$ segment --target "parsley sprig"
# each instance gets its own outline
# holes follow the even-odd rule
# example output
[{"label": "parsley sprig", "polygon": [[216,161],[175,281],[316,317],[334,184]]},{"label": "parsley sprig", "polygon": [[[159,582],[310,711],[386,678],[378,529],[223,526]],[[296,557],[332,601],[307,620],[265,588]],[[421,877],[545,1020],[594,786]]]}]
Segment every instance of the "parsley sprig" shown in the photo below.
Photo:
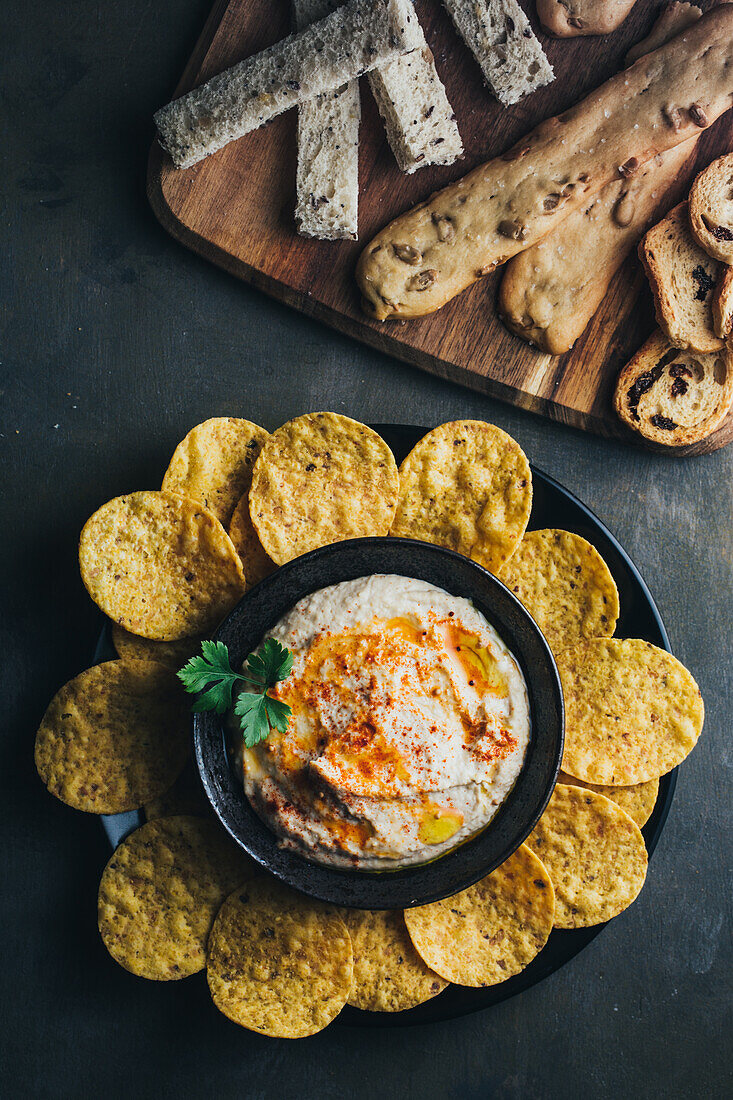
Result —
[{"label": "parsley sprig", "polygon": [[224,642],[202,641],[202,655],[192,657],[177,674],[187,692],[200,696],[191,708],[195,712],[214,711],[220,715],[232,708],[233,690],[238,681],[256,685],[257,691],[240,693],[234,706],[235,714],[239,717],[245,746],[252,747],[267,737],[273,728],[284,734],[292,711],[290,706],[268,695],[267,691],[278,682],[286,679],[292,670],[293,653],[274,639],[267,639],[258,651],[248,654],[245,672],[235,672],[231,667],[228,649]]}]

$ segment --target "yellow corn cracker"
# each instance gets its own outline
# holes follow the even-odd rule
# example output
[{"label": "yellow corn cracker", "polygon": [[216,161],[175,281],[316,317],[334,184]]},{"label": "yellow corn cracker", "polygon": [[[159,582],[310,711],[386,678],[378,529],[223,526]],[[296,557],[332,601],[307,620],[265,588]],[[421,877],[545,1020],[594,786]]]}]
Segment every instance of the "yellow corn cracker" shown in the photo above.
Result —
[{"label": "yellow corn cracker", "polygon": [[608,798],[593,791],[575,786],[558,784],[540,820],[526,842],[547,867],[555,890],[555,926],[562,928],[586,927],[606,921],[620,913],[635,900],[644,884],[647,866],[647,853],[640,829],[626,812]]},{"label": "yellow corn cracker", "polygon": [[242,566],[231,541],[218,520],[198,503],[168,492],[143,491],[113,499],[94,513],[84,526],[80,539],[79,556],[82,579],[91,597],[108,617],[133,634],[157,640],[171,641],[211,631],[239,600],[246,586]]},{"label": "yellow corn cracker", "polygon": [[151,640],[132,634],[114,622],[112,628],[112,642],[120,659],[131,661],[143,660],[152,661],[178,672],[191,657],[200,652],[201,638],[197,636],[169,642]]},{"label": "yellow corn cracker", "polygon": [[193,759],[189,757],[182,771],[169,789],[144,804],[145,817],[149,821],[157,818],[184,815],[199,817],[209,817],[213,815],[212,809],[204,791],[202,783]]},{"label": "yellow corn cracker", "polygon": [[298,416],[281,427],[266,442],[255,466],[250,494],[250,514],[262,546],[273,561],[282,564],[317,547],[356,537],[387,535],[392,524],[397,498],[399,479],[394,457],[386,442],[370,428],[347,417],[329,411]]},{"label": "yellow corn cracker", "polygon": [[553,926],[554,898],[552,882],[542,862],[525,845],[521,845],[500,867],[471,887],[443,900],[405,911],[405,920],[412,941],[425,963],[449,982],[474,987],[494,985],[506,980],[526,967],[546,943]]},{"label": "yellow corn cracker", "polygon": [[108,661],[80,674],[58,691],[49,705],[36,735],[35,760],[39,775],[51,793],[70,806],[90,813],[112,814],[136,809],[168,789],[182,770],[189,751],[189,708],[182,688],[172,671],[152,662]]},{"label": "yellow corn cracker", "polygon": [[408,934],[402,911],[344,910],[343,917],[351,938],[354,956],[354,975],[348,1001],[351,1006],[370,1011],[391,1012],[409,1009],[430,999],[442,991],[448,983],[428,967],[417,952]]},{"label": "yellow corn cracker", "polygon": [[215,515],[224,527],[228,526],[237,502],[249,491],[254,463],[269,432],[248,420],[231,417],[219,417],[210,419],[194,427],[177,446],[163,479],[161,489],[182,495],[202,504]]},{"label": "yellow corn cracker", "polygon": [[235,1023],[264,1035],[287,1038],[298,1038],[316,1033],[329,1024],[346,1004],[353,977],[353,956],[349,934],[341,918],[333,910],[292,891],[274,879],[257,878],[232,894],[220,909],[210,936],[207,960],[207,980],[216,1007]]},{"label": "yellow corn cracker", "polygon": [[249,507],[249,491],[239,501],[231,518],[229,526],[229,535],[243,564],[248,588],[252,586],[272,573],[276,567],[263,548],[252,523]]},{"label": "yellow corn cracker", "polygon": [[613,635],[619,613],[618,590],[608,567],[598,551],[582,537],[571,532],[551,529],[528,532],[499,574],[500,578],[524,605],[538,624],[553,651],[557,652],[585,638]]},{"label": "yellow corn cracker", "polygon": [[496,573],[513,554],[525,531],[530,514],[532,501],[532,484],[529,463],[520,446],[501,429],[481,421],[466,420],[447,423],[435,428],[422,438],[404,460],[400,468],[400,495],[391,534],[435,543],[463,554]]},{"label": "yellow corn cracker", "polygon": [[115,960],[133,974],[153,980],[170,980],[183,978],[204,968],[207,939],[216,914],[225,898],[235,886],[241,885],[253,874],[253,865],[217,822],[186,816],[174,816],[149,822],[127,837],[113,854],[102,875],[98,899],[98,925],[105,946]]},{"label": "yellow corn cracker", "polygon": [[566,726],[563,770],[589,783],[628,786],[648,781],[666,773],[685,759],[696,743],[703,725],[704,709],[698,686],[686,668],[670,654],[645,641],[636,639],[623,640],[602,638],[585,641],[560,653],[557,658],[566,708]]},{"label": "yellow corn cracker", "polygon": [[642,783],[624,787],[617,786],[590,784],[575,778],[561,771],[558,775],[558,783],[572,785],[591,790],[612,800],[624,810],[640,828],[644,826],[651,816],[658,797],[659,780],[655,779]]}]

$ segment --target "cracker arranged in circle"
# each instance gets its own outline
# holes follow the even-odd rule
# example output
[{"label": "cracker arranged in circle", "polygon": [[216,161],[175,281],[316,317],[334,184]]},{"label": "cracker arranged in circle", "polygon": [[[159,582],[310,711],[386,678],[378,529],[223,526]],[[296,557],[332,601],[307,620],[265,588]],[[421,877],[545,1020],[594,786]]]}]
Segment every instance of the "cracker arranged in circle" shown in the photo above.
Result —
[{"label": "cracker arranged in circle", "polygon": [[196,425],[177,446],[164,476],[161,488],[200,502],[227,528],[236,505],[243,495],[249,491],[254,463],[269,434],[266,430],[247,420],[231,417],[217,417]]},{"label": "cracker arranged in circle", "polygon": [[613,635],[619,613],[619,598],[617,588],[608,566],[595,548],[585,539],[574,533],[562,530],[546,529],[526,533],[513,555],[500,572],[500,578],[530,612],[554,651],[570,646],[584,638]]},{"label": "cracker arranged in circle", "polygon": [[149,821],[157,818],[183,815],[199,817],[212,817],[213,811],[206,795],[193,759],[189,757],[182,771],[170,788],[144,804],[145,817]]},{"label": "cracker arranged in circle", "polygon": [[282,564],[317,547],[356,537],[387,535],[392,523],[397,500],[399,476],[392,452],[384,440],[370,428],[345,416],[330,412],[318,412],[297,417],[281,427],[267,440],[255,465],[250,493],[250,514],[262,546],[275,564]]},{"label": "cracker arranged in circle", "polygon": [[526,967],[546,943],[553,926],[554,906],[553,884],[540,859],[523,844],[500,867],[471,887],[443,900],[405,911],[405,921],[412,941],[425,963],[448,981],[467,986],[489,986],[503,982]]},{"label": "cracker arranged in circle", "polygon": [[495,573],[512,556],[526,529],[532,505],[532,483],[529,463],[519,444],[499,428],[481,421],[465,420],[440,425],[423,437],[407,456],[400,467],[400,495],[391,534],[438,544],[460,552]]},{"label": "cracker arranged in circle", "polygon": [[227,1017],[243,1027],[272,1037],[297,1038],[313,1034],[327,1026],[344,1007],[352,984],[353,958],[350,936],[342,919],[331,909],[292,891],[274,879],[257,878],[230,896],[220,910],[210,936],[207,959],[207,978],[214,1004]]},{"label": "cracker arranged in circle", "polygon": [[555,926],[561,928],[587,927],[606,921],[619,914],[635,900],[644,885],[647,867],[647,854],[640,828],[622,808],[604,796],[593,791],[575,786],[558,784],[540,820],[526,842],[547,867],[555,890]]},{"label": "cracker arranged in circle", "polygon": [[98,894],[98,925],[103,942],[113,958],[129,972],[153,980],[181,979],[205,968],[207,940],[217,911],[232,889],[243,884],[254,873],[252,864],[218,823],[184,815],[153,820],[136,830],[119,845],[103,872]]},{"label": "cracker arranged in circle", "polygon": [[189,718],[186,697],[172,670],[148,661],[107,661],[78,675],[57,692],[47,709],[36,735],[35,761],[38,772],[50,793],[74,808],[91,813],[112,814],[136,809],[168,789],[180,774],[189,752]]},{"label": "cracker arranged in circle", "polygon": [[113,622],[111,631],[113,645],[120,659],[131,661],[143,660],[152,661],[178,672],[191,657],[200,652],[201,636],[190,637],[168,642],[153,640],[135,635]]},{"label": "cracker arranged in circle", "polygon": [[657,800],[659,787],[659,779],[655,779],[629,786],[618,786],[591,784],[571,776],[561,770],[558,775],[558,783],[576,786],[594,791],[612,800],[624,810],[641,829],[649,819],[653,811]]},{"label": "cracker arranged in circle", "polygon": [[345,910],[343,917],[351,938],[354,957],[353,983],[347,1000],[350,1005],[368,1011],[391,1012],[406,1010],[424,1002],[441,993],[448,983],[427,966],[415,949],[408,933],[402,911]]},{"label": "cracker arranged in circle", "polygon": [[643,640],[590,639],[562,652],[556,657],[565,699],[566,725],[563,770],[589,783],[628,786],[660,777],[684,760],[696,743],[703,725],[704,707],[698,686],[689,671],[672,655]]},{"label": "cracker arranged in circle", "polygon": [[133,634],[157,640],[169,641],[210,632],[241,598],[246,584],[241,563],[228,535],[215,516],[198,503],[170,492],[142,491],[113,499],[93,514],[81,530],[79,557],[82,579],[91,597],[107,616]]},{"label": "cracker arranged in circle", "polygon": [[248,588],[259,582],[275,570],[275,564],[266,554],[252,523],[249,506],[249,491],[239,501],[232,515],[228,530],[231,539],[243,564]]}]

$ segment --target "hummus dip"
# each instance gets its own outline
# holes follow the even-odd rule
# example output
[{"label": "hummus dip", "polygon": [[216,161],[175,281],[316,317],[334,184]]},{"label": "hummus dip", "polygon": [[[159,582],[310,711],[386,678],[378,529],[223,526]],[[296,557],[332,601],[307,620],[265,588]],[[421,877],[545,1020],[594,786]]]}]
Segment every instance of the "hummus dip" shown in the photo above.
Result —
[{"label": "hummus dip", "polygon": [[396,575],[375,575],[330,586],[299,601],[269,634],[294,652],[292,674],[269,693],[290,705],[293,712],[285,734],[273,730],[265,741],[243,751],[244,789],[254,808],[286,846],[319,863],[370,870],[386,870],[434,859],[485,827],[512,788],[525,757],[530,732],[526,684],[515,659],[490,624],[470,602],[423,581]]}]

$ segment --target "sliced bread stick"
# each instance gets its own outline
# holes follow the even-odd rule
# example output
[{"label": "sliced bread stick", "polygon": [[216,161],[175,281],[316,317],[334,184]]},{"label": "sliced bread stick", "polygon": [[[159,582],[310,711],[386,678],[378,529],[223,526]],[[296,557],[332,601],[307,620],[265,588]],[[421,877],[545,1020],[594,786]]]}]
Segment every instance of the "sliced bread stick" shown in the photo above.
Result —
[{"label": "sliced bread stick", "polygon": [[262,125],[284,111],[317,95],[329,94],[378,65],[418,47],[422,37],[411,0],[352,0],[326,17],[236,65],[158,111],[154,117],[161,143],[178,168],[188,167]]},{"label": "sliced bread stick", "polygon": [[[361,112],[358,81],[354,80],[334,92],[320,95],[298,106],[295,222],[299,233],[304,236],[330,240],[358,237],[358,137]],[[292,0],[295,30],[300,30],[317,20],[324,18],[339,5],[339,0]]]}]

